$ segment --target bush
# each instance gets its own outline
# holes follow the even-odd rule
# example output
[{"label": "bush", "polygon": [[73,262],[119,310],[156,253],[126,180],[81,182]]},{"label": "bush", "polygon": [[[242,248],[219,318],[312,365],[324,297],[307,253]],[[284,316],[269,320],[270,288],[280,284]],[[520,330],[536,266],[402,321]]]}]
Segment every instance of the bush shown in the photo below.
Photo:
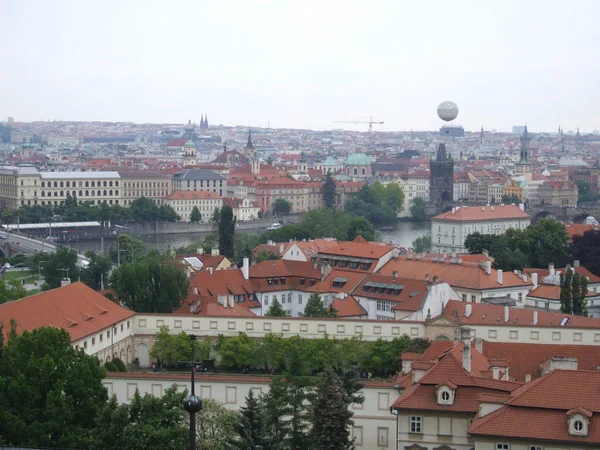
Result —
[{"label": "bush", "polygon": [[119,370],[117,366],[112,362],[108,361],[109,362],[106,362],[104,366],[107,371],[110,372],[119,372]]},{"label": "bush", "polygon": [[112,362],[117,368],[119,372],[127,372],[127,369],[125,363],[119,358],[114,358]]}]

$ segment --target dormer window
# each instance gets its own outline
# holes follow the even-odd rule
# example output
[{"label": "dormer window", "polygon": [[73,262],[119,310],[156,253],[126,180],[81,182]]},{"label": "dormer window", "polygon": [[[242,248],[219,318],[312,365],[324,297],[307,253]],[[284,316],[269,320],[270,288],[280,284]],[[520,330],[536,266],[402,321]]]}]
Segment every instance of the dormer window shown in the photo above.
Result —
[{"label": "dormer window", "polygon": [[456,387],[452,382],[446,381],[436,387],[437,401],[438,405],[445,405],[450,406],[454,404],[454,399]]},{"label": "dormer window", "polygon": [[569,434],[575,436],[588,436],[589,426],[589,421],[593,413],[583,407],[579,407],[568,412],[567,414],[568,418],[569,430]]}]

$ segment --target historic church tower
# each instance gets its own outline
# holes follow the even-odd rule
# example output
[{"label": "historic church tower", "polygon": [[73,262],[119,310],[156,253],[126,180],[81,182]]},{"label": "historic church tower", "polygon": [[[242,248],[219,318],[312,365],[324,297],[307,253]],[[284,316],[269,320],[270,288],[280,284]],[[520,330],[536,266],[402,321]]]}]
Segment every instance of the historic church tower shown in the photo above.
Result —
[{"label": "historic church tower", "polygon": [[247,161],[251,161],[254,159],[255,153],[255,148],[254,148],[251,136],[251,132],[249,129],[248,134],[248,138],[246,146],[243,151],[243,155],[249,160]]},{"label": "historic church tower", "polygon": [[197,150],[196,146],[192,140],[188,140],[184,146],[183,163],[183,167],[197,164]]},{"label": "historic church tower", "polygon": [[449,202],[453,200],[454,169],[454,162],[450,155],[447,154],[445,144],[440,142],[436,157],[430,161],[430,202],[433,204],[439,204],[445,202]]},{"label": "historic church tower", "polygon": [[521,143],[520,150],[520,157],[519,161],[516,165],[515,172],[519,174],[532,173],[533,166],[529,159],[528,144],[531,139],[526,125],[524,131],[520,139]]}]

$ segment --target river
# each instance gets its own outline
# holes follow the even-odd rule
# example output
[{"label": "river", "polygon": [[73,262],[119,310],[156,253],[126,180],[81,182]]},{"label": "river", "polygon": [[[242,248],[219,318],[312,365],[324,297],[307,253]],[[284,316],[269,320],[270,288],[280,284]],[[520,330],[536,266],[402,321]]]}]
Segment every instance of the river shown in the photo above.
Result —
[{"label": "river", "polygon": [[[421,236],[430,234],[430,222],[420,223],[404,222],[397,224],[395,231],[380,231],[381,240],[384,242],[392,242],[403,247],[410,248],[414,240]],[[150,246],[161,251],[186,246],[205,237],[211,233],[203,232],[198,233],[157,235],[144,235],[135,237],[142,240]],[[77,249],[83,252],[90,250],[98,252],[101,250],[102,244],[100,239],[71,242],[69,246]],[[266,230],[262,229],[245,230],[242,232],[254,235],[261,234]],[[114,239],[104,239],[104,245],[105,253],[114,243]]]}]

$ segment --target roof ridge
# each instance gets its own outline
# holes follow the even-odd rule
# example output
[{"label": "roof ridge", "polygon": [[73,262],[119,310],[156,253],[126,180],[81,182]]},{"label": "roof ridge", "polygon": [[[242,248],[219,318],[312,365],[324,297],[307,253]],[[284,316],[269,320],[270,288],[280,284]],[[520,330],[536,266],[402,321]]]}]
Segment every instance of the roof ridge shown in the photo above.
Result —
[{"label": "roof ridge", "polygon": [[534,388],[543,383],[554,376],[560,371],[558,370],[553,370],[548,373],[522,386],[523,391],[512,397],[506,404],[511,405],[524,395],[528,393]]},{"label": "roof ridge", "polygon": [[[479,417],[479,412],[473,422],[475,426],[472,431],[474,432],[482,426],[487,424],[508,410],[508,404],[503,404],[505,405],[483,417]],[[477,423],[478,420],[481,423]],[[468,434],[471,434],[468,430]]]}]

